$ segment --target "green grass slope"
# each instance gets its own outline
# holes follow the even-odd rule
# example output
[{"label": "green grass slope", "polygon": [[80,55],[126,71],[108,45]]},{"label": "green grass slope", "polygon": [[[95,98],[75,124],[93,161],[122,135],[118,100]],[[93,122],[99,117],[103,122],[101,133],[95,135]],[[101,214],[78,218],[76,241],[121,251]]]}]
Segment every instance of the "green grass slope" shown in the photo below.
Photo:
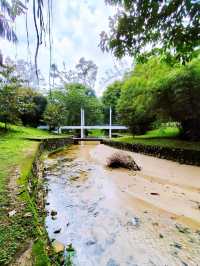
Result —
[{"label": "green grass slope", "polygon": [[174,127],[165,127],[167,128],[162,128],[154,130],[149,131],[144,135],[135,136],[127,135],[124,136],[119,138],[113,138],[113,141],[125,142],[126,143],[141,144],[146,145],[157,146],[173,148],[189,149],[196,150],[200,151],[200,141],[198,142],[185,141],[178,139],[179,134],[180,132],[178,128]]},{"label": "green grass slope", "polygon": [[[27,202],[22,202],[16,194],[17,190],[17,186],[25,186],[26,182],[31,170],[33,161],[38,148],[39,142],[35,141],[31,141],[24,138],[45,138],[51,136],[49,132],[31,128],[27,128],[15,126],[11,126],[9,132],[4,132],[3,128],[3,124],[0,124],[0,225],[1,223],[0,232],[0,265],[10,265],[11,262],[16,253],[25,245],[26,241],[32,237],[35,233],[33,229],[34,228],[33,219],[24,218],[24,213],[31,210],[30,209]],[[17,213],[13,217],[9,217],[9,212],[15,209]],[[16,172],[18,176],[18,180],[16,182]],[[16,186],[13,189],[12,185]],[[24,205],[25,207],[19,207]]]}]

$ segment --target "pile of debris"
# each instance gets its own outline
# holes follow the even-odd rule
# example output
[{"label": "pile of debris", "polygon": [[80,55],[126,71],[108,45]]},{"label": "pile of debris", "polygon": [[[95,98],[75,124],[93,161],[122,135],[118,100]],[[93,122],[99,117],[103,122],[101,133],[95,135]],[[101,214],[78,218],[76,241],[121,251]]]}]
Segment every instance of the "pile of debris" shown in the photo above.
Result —
[{"label": "pile of debris", "polygon": [[138,171],[142,170],[141,169],[136,163],[133,158],[129,155],[121,152],[115,152],[109,159],[108,157],[107,165],[108,167],[113,168],[126,168],[130,170]]}]

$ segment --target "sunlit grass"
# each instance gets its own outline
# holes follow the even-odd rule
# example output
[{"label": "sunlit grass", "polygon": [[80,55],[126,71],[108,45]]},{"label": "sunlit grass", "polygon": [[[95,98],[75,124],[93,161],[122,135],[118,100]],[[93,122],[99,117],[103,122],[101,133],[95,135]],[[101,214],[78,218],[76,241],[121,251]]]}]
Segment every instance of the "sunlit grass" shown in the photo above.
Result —
[{"label": "sunlit grass", "polygon": [[177,127],[161,127],[161,128],[153,130],[147,131],[146,134],[137,136],[133,136],[136,138],[173,138],[178,137],[180,133],[180,129]]},{"label": "sunlit grass", "polygon": [[178,138],[180,131],[178,128],[174,127],[165,127],[167,128],[162,128],[154,130],[149,131],[144,135],[134,136],[128,135],[118,138],[112,139],[115,141],[134,144],[139,144],[155,146],[167,147],[174,148],[189,149],[196,150],[200,150],[200,142],[195,142],[179,140]]}]

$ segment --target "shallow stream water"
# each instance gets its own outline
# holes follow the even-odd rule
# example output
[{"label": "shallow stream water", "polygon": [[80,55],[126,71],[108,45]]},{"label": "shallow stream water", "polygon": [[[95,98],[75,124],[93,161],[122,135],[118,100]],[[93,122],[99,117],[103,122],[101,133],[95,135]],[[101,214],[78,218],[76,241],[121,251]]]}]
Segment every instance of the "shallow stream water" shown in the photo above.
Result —
[{"label": "shallow stream water", "polygon": [[[159,266],[200,266],[200,167],[188,166],[139,154],[130,153],[142,169],[139,173],[123,169],[116,169],[112,170],[106,167],[106,160],[117,150],[99,143],[83,143],[79,145],[74,145],[67,149],[51,156],[45,160],[46,176],[48,184],[47,204],[46,208],[49,213],[46,219],[46,224],[50,239],[55,239],[65,245],[72,244],[75,250],[74,265],[87,266],[123,266],[127,265],[136,266],[154,265]],[[57,212],[56,216],[51,215],[52,211]]]}]

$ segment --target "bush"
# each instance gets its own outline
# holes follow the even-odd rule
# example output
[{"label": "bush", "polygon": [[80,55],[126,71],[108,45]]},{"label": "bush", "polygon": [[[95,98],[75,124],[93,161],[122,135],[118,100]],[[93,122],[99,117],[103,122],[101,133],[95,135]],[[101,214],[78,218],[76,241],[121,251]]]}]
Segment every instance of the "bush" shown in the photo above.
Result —
[{"label": "bush", "polygon": [[193,61],[187,65],[180,68],[174,70],[164,79],[162,83],[159,83],[156,89],[153,93],[154,103],[153,109],[154,109],[158,112],[163,113],[174,120],[180,122],[182,129],[182,137],[185,139],[196,140],[200,140],[200,64],[198,59]]},{"label": "bush", "polygon": [[131,156],[126,154],[122,154],[121,152],[116,152],[108,159],[107,166],[111,168],[125,168],[136,171],[142,170],[141,169],[135,162]]}]

